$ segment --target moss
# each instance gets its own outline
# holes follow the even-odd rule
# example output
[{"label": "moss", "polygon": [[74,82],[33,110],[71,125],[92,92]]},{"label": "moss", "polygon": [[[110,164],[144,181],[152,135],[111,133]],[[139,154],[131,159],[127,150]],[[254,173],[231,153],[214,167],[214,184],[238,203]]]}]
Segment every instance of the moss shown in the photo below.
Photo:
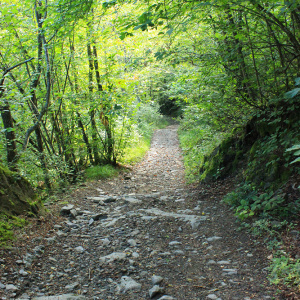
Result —
[{"label": "moss", "polygon": [[[41,205],[34,191],[29,182],[25,179],[21,177],[16,173],[11,171],[4,167],[0,163],[0,187],[1,191],[0,198],[0,210],[6,214],[10,216],[16,215],[27,214],[28,212],[32,212],[37,213]],[[33,206],[30,204],[35,201],[38,203]]]},{"label": "moss", "polygon": [[270,189],[276,188],[285,182],[290,177],[293,172],[296,173],[296,167],[287,165],[288,158],[284,151],[289,147],[292,142],[300,139],[298,127],[299,127],[299,121],[294,123],[281,121],[286,117],[285,113],[279,116],[269,113],[273,116],[268,118],[268,112],[258,117],[254,117],[247,123],[245,127],[233,130],[230,136],[223,140],[210,154],[205,156],[200,171],[200,179],[206,181],[225,177],[237,171],[241,166],[245,166],[245,179],[255,184],[259,187]]},{"label": "moss", "polygon": [[214,179],[223,178],[229,174],[237,170],[240,163],[241,158],[244,156],[245,152],[243,140],[245,136],[239,127],[239,131],[233,131],[234,135],[228,137],[221,142],[219,146],[215,149],[208,155],[204,157],[204,163],[200,169],[200,180],[210,180]]}]

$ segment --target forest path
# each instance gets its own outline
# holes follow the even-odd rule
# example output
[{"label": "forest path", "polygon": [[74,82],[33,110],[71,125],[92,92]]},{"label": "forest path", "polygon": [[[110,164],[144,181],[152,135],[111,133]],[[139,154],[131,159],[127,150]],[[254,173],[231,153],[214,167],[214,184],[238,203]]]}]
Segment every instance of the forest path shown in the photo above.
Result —
[{"label": "forest path", "polygon": [[209,185],[204,184],[193,187],[186,185],[184,179],[184,168],[177,136],[177,127],[173,125],[155,132],[150,150],[142,161],[128,174],[113,179],[85,184],[66,197],[69,205],[62,208],[63,204],[59,202],[52,205],[52,217],[31,227],[31,232],[23,233],[15,248],[1,253],[4,257],[1,261],[3,267],[0,271],[0,299],[37,299],[41,300],[76,299],[174,299],[181,300],[212,299],[244,300],[253,299],[279,299],[266,279],[266,254],[263,248],[253,243],[250,236],[243,232],[239,231],[229,208],[220,202],[221,197],[233,186],[230,180]]}]

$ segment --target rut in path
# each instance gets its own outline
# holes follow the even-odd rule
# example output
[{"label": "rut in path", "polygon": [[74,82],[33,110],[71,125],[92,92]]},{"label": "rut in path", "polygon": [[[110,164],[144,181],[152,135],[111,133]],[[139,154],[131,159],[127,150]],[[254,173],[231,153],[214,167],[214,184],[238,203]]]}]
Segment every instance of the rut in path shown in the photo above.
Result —
[{"label": "rut in path", "polygon": [[150,150],[142,162],[136,166],[130,174],[109,180],[96,182],[76,190],[69,196],[69,204],[62,209],[63,217],[54,216],[55,226],[44,232],[42,224],[32,235],[37,237],[28,239],[26,243],[19,242],[18,251],[11,251],[10,255],[11,261],[2,260],[4,267],[0,272],[1,289],[2,299],[125,299],[175,299],[179,300],[212,299],[244,300],[253,299],[277,299],[272,288],[268,285],[264,250],[253,244],[250,237],[242,232],[238,232],[231,211],[219,201],[230,186],[225,182],[191,188],[184,183],[184,168],[178,142],[176,125],[155,132]]}]

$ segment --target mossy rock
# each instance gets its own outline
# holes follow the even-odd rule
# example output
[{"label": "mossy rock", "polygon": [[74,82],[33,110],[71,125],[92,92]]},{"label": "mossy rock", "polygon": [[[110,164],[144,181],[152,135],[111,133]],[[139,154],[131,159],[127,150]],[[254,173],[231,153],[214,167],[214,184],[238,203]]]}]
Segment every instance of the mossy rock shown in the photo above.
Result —
[{"label": "mossy rock", "polygon": [[275,189],[287,181],[292,174],[299,172],[299,166],[288,164],[292,159],[291,154],[288,158],[286,154],[286,149],[294,144],[297,144],[300,139],[299,129],[300,123],[299,119],[300,109],[300,105],[294,103],[293,110],[288,110],[289,106],[284,107],[285,101],[278,106],[281,108],[279,112],[270,109],[253,117],[244,127],[234,129],[230,136],[221,142],[219,146],[212,151],[212,153],[204,157],[202,166],[200,169],[200,179],[205,180],[222,179],[238,170],[242,165],[244,168],[243,175],[247,181],[249,181],[262,188]]},{"label": "mossy rock", "polygon": [[240,165],[243,158],[249,147],[245,145],[245,130],[239,129],[233,130],[233,135],[222,141],[220,145],[216,148],[214,150],[211,154],[204,157],[203,164],[200,170],[200,178],[206,181],[223,178],[235,171]]},{"label": "mossy rock", "polygon": [[5,214],[9,216],[13,215],[17,215],[38,214],[41,207],[41,204],[36,195],[32,187],[28,181],[15,172],[10,171],[2,165],[0,163],[0,211]]}]

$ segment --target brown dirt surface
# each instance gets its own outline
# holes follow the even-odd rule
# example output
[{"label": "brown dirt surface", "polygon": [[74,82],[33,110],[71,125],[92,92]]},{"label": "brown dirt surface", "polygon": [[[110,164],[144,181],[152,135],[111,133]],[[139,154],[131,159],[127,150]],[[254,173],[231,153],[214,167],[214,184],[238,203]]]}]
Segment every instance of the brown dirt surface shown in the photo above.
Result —
[{"label": "brown dirt surface", "polygon": [[[124,300],[149,299],[172,299],[182,300],[211,299],[233,300],[266,299],[299,299],[297,294],[289,296],[277,291],[277,287],[271,285],[267,279],[268,253],[264,244],[240,229],[231,209],[221,201],[222,197],[235,187],[236,179],[232,178],[208,184],[186,185],[184,177],[184,167],[177,137],[177,126],[173,125],[155,132],[150,149],[142,162],[136,165],[131,171],[112,179],[85,183],[48,205],[49,214],[33,222],[20,233],[12,248],[0,250],[0,299],[52,299],[45,296],[71,294],[77,295],[74,299],[120,299]],[[60,211],[67,203],[74,205],[72,211],[65,210],[65,215],[61,215]],[[153,274],[161,277],[154,290]],[[58,297],[54,299],[68,299]]]}]

